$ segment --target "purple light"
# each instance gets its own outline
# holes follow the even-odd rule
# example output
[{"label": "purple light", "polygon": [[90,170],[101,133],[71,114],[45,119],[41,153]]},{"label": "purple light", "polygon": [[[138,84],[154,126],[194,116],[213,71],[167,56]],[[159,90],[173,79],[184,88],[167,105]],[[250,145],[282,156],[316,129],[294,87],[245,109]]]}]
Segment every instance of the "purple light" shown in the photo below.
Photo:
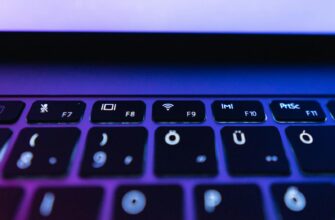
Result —
[{"label": "purple light", "polygon": [[34,0],[30,1],[16,0],[0,0],[0,30],[5,31],[90,31],[113,32],[185,32],[228,33],[245,32],[254,33],[258,32],[267,33],[319,33],[330,34],[335,33],[335,1],[329,0],[314,1],[310,0],[283,0],[279,1],[269,0],[194,0],[172,0],[164,1],[142,0],[60,0],[56,1],[46,0]]}]

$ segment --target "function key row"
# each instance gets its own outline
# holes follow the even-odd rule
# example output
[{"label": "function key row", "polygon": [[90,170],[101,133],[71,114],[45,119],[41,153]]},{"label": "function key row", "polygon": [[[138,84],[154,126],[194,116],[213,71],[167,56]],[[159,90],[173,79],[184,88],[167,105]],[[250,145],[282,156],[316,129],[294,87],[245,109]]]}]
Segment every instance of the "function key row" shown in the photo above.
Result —
[{"label": "function key row", "polygon": [[[112,218],[107,219],[122,220],[126,219],[141,220],[155,219],[166,220],[183,220],[185,215],[185,205],[189,204],[191,200],[184,202],[184,194],[181,186],[173,184],[167,185],[122,185],[117,188],[113,198]],[[254,219],[265,219],[264,210],[264,204],[260,188],[253,184],[224,185],[196,185],[193,192],[195,206],[194,214],[198,220],[219,220],[223,219],[236,220]],[[104,189],[97,186],[71,186],[69,187],[41,187],[35,192],[27,215],[28,219],[70,220],[74,219],[89,220],[98,219],[102,209]],[[278,219],[293,220],[319,219],[326,220],[333,220],[335,216],[335,186],[328,183],[278,183],[271,186],[271,196],[274,200]],[[14,218],[25,192],[19,187],[0,187],[0,205],[1,219],[5,220]]]},{"label": "function key row", "polygon": [[[32,106],[27,116],[28,123],[70,123],[79,122],[83,115],[86,106],[84,102],[80,101],[35,101]],[[91,121],[95,123],[138,123],[143,121],[145,116],[146,107],[144,101],[98,101],[94,103],[91,115]],[[199,101],[166,101],[162,100],[154,102],[152,112],[152,119],[156,122],[178,122],[199,123],[206,120],[205,106],[203,102]],[[215,101],[211,104],[214,117],[217,122],[265,122],[266,116],[262,103],[254,100],[250,101]],[[276,121],[281,122],[322,122],[326,120],[326,116],[319,103],[315,101],[299,101],[277,100],[271,102],[270,107]],[[21,115],[25,104],[19,101],[0,101],[0,124],[8,124],[15,123]],[[335,101],[330,101],[327,106],[333,116],[335,115]]]},{"label": "function key row", "polygon": [[[45,128],[26,128],[21,131],[4,165],[3,174],[5,178],[36,177],[57,177],[67,175],[80,134],[80,130],[74,127],[58,128],[43,127]],[[159,177],[214,176],[218,175],[218,164],[214,132],[211,127],[201,126],[165,126],[159,128],[155,131],[153,161],[155,175]],[[89,130],[83,157],[81,161],[80,176],[86,178],[93,177],[140,176],[144,173],[146,147],[148,140],[148,131],[143,127],[96,127]],[[231,176],[243,176],[290,175],[289,164],[278,128],[270,126],[228,126],[221,129],[221,136],[227,170]],[[285,131],[302,171],[307,174],[335,174],[335,169],[333,138],[335,134],[335,126],[288,126]],[[7,141],[11,133],[8,129],[0,129],[0,148]]]}]

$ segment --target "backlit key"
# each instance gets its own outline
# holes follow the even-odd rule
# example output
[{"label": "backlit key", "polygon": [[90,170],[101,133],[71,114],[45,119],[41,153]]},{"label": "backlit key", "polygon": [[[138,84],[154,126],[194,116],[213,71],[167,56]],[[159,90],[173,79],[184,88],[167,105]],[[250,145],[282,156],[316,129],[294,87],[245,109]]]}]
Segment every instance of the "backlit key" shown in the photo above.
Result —
[{"label": "backlit key", "polygon": [[262,126],[257,127],[255,126],[234,127],[226,126],[221,131],[227,162],[229,172],[234,175],[285,175],[289,174],[289,168],[287,159],[283,147],[280,135],[276,127]]},{"label": "backlit key", "polygon": [[0,101],[0,124],[11,124],[16,122],[19,118],[23,110],[25,105],[23,102],[19,101]]},{"label": "backlit key", "polygon": [[291,126],[286,129],[286,133],[289,140],[295,153],[299,163],[303,171],[307,173],[335,173],[335,162],[334,158],[335,152],[334,142],[335,132],[335,126]]},{"label": "backlit key", "polygon": [[282,122],[321,122],[325,121],[326,118],[324,113],[321,107],[318,102],[314,101],[305,101],[285,100],[281,100],[279,101],[273,101],[270,106],[274,116],[277,121]]},{"label": "backlit key", "polygon": [[272,187],[272,192],[277,206],[278,214],[281,218],[279,219],[290,220],[313,220],[317,219],[328,220],[335,220],[335,189],[334,185],[323,183],[286,183],[284,184],[274,184]]},{"label": "backlit key", "polygon": [[215,101],[212,105],[212,109],[214,114],[215,120],[219,122],[263,122],[265,119],[265,115],[263,107],[261,103],[257,101]]},{"label": "backlit key", "polygon": [[142,122],[144,118],[145,110],[145,103],[141,101],[99,101],[94,104],[91,115],[91,122],[113,122],[118,123],[127,122]]},{"label": "backlit key", "polygon": [[14,219],[17,214],[18,209],[21,203],[22,198],[24,193],[23,189],[22,189],[18,187],[0,187],[0,219],[3,220],[10,220]]},{"label": "backlit key", "polygon": [[255,185],[200,185],[195,188],[196,210],[198,220],[220,220],[224,219],[231,220],[236,220],[255,219],[259,220],[264,219],[262,199],[261,193],[259,188]]},{"label": "backlit key", "polygon": [[12,131],[10,129],[4,128],[0,128],[0,151],[1,153],[3,149],[4,151],[4,147],[8,140],[12,134]]},{"label": "backlit key", "polygon": [[157,122],[201,122],[205,120],[205,108],[204,104],[200,101],[158,101],[154,103],[153,108],[153,120]]},{"label": "backlit key", "polygon": [[80,101],[37,101],[33,103],[33,104],[27,117],[29,123],[63,123],[76,122],[80,121],[85,109],[85,104]]},{"label": "backlit key", "polygon": [[155,137],[155,173],[160,176],[174,176],[191,175],[196,176],[203,175],[212,176],[217,174],[217,165],[214,140],[214,133],[211,127],[161,127],[156,130]]},{"label": "backlit key", "polygon": [[111,128],[103,127],[93,128],[89,131],[86,147],[84,159],[82,163],[81,175],[86,177],[91,176],[117,176],[139,175],[143,172],[144,151],[148,135],[146,129],[142,127],[115,127]]},{"label": "backlit key", "polygon": [[35,195],[33,200],[32,205],[29,216],[29,220],[41,220],[45,219],[50,220],[73,220],[77,219],[84,220],[93,220],[98,219],[102,203],[103,192],[102,188],[98,187],[75,187],[49,187],[38,189]]},{"label": "backlit key", "polygon": [[79,129],[70,127],[64,128],[46,128],[26,128],[21,131],[7,162],[5,165],[4,174],[7,177],[13,177],[24,176],[28,177],[43,176],[60,176],[65,174],[68,170],[72,155],[74,149],[80,134]]},{"label": "backlit key", "polygon": [[114,199],[113,219],[117,220],[182,220],[184,208],[183,207],[183,193],[181,187],[174,185],[136,185],[122,186],[117,189]]}]

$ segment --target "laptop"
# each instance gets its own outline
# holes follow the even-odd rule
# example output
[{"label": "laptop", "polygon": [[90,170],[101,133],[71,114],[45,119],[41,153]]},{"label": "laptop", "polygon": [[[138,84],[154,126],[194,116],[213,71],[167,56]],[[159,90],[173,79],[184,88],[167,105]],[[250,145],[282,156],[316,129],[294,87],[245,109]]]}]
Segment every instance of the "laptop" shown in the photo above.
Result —
[{"label": "laptop", "polygon": [[103,0],[41,1],[1,0],[0,6],[0,220],[78,220],[244,220],[248,219],[291,220],[335,220],[335,119],[335,28],[334,1],[328,0],[311,1],[219,0],[124,1]]}]

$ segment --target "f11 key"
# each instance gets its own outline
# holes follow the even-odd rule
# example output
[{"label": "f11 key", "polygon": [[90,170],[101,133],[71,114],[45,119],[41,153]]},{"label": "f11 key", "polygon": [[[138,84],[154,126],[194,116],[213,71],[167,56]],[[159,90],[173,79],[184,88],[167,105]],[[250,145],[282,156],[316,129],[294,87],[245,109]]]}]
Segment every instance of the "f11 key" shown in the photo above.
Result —
[{"label": "f11 key", "polygon": [[321,107],[318,102],[314,101],[297,101],[281,100],[279,101],[273,101],[270,106],[274,116],[277,121],[282,122],[324,122],[326,118],[326,117]]}]

